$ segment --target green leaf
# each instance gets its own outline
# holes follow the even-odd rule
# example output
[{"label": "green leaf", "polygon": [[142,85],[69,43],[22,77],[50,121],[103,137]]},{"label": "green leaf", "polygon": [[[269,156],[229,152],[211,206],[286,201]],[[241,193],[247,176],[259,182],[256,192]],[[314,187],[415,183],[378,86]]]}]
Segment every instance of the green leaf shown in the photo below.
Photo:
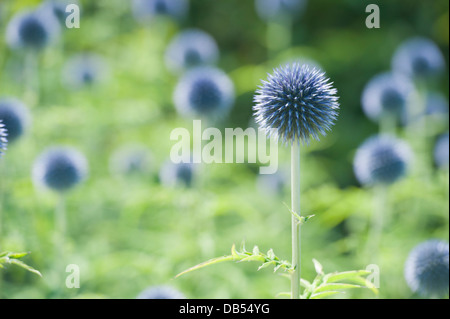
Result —
[{"label": "green leaf", "polygon": [[21,253],[9,253],[7,256],[10,258],[19,259],[29,254],[28,252],[23,252]]},{"label": "green leaf", "polygon": [[375,295],[378,295],[378,290],[373,283],[366,279],[367,278],[359,277],[354,277],[346,279],[351,282],[352,282],[361,286],[361,288],[367,288],[371,290]]},{"label": "green leaf", "polygon": [[14,264],[31,272],[36,274],[41,277],[42,277],[42,274],[40,272],[33,268],[27,265],[21,261],[17,259],[11,259],[10,262],[12,264]]},{"label": "green leaf", "polygon": [[233,256],[225,256],[214,258],[194,266],[176,275],[175,278],[179,277],[183,275],[202,268],[212,265],[224,262],[237,260],[236,259],[236,257],[232,255]]},{"label": "green leaf", "polygon": [[330,296],[332,295],[341,294],[344,292],[336,291],[330,290],[332,291],[321,292],[312,294],[310,298],[311,299],[322,299]]},{"label": "green leaf", "polygon": [[316,273],[319,275],[323,275],[324,274],[323,270],[323,266],[315,259],[313,259],[313,261]]},{"label": "green leaf", "polygon": [[282,292],[278,293],[275,297],[277,298],[282,297],[286,297],[291,298],[291,292]]},{"label": "green leaf", "polygon": [[329,283],[331,283],[340,281],[344,280],[348,280],[352,278],[369,275],[371,273],[370,271],[362,270],[358,270],[354,271],[350,271],[334,273],[328,274],[324,280],[325,281]]},{"label": "green leaf", "polygon": [[363,287],[359,285],[358,285],[342,283],[330,283],[326,284],[323,284],[314,290],[314,294],[320,292],[336,290],[342,289],[361,288]]}]

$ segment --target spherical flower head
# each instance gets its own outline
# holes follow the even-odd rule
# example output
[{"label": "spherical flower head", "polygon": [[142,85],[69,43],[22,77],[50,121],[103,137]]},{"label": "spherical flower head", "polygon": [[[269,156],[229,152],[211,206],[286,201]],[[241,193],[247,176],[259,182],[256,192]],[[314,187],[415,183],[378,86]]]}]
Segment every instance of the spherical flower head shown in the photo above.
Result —
[{"label": "spherical flower head", "polygon": [[449,133],[447,132],[439,137],[436,143],[434,150],[434,157],[436,165],[440,168],[448,168],[449,166]]},{"label": "spherical flower head", "polygon": [[402,140],[386,135],[377,135],[366,140],[357,150],[354,160],[354,171],[357,178],[362,185],[373,185],[378,184],[389,185],[394,183],[406,175],[408,171],[412,157],[412,152],[409,146]]},{"label": "spherical flower head", "polygon": [[188,29],[178,34],[171,42],[166,50],[165,59],[167,67],[172,73],[180,73],[188,69],[199,66],[214,65],[217,61],[219,57],[219,49],[213,37],[204,31],[197,29]]},{"label": "spherical flower head", "polygon": [[2,120],[4,126],[8,133],[8,139],[9,143],[13,143],[21,137],[25,132],[30,123],[30,116],[29,111],[25,105],[20,101],[14,98],[2,98],[0,101],[0,120]]},{"label": "spherical flower head", "polygon": [[14,16],[8,24],[6,31],[6,40],[9,46],[14,49],[26,49],[41,50],[56,41],[60,34],[60,25],[55,16],[48,11],[41,8],[33,11],[21,12]]},{"label": "spherical flower head", "polygon": [[406,281],[412,291],[421,295],[421,296],[435,298],[448,296],[449,290],[449,244],[440,240],[432,239],[417,245],[410,253],[406,261],[404,273]]},{"label": "spherical flower head", "polygon": [[255,4],[256,10],[261,19],[266,20],[270,20],[276,18],[297,17],[302,13],[306,6],[307,0],[255,0]]},{"label": "spherical flower head", "polygon": [[63,69],[62,78],[63,83],[70,89],[78,90],[84,87],[91,86],[101,83],[106,78],[107,68],[105,61],[101,56],[93,53],[81,53],[83,54],[78,54],[69,59]]},{"label": "spherical flower head", "polygon": [[181,292],[174,288],[169,286],[153,286],[146,289],[137,296],[137,299],[185,299],[185,296]]},{"label": "spherical flower head", "polygon": [[116,150],[111,157],[110,162],[110,169],[113,174],[122,175],[144,174],[148,174],[151,168],[152,156],[149,150],[145,146],[141,145],[125,145]]},{"label": "spherical flower head", "polygon": [[414,90],[414,87],[409,78],[398,73],[386,72],[375,76],[368,82],[364,89],[361,100],[363,109],[368,118],[374,121],[378,121],[385,116],[393,116],[398,119],[402,118],[408,104],[410,97]]},{"label": "spherical flower head", "polygon": [[413,78],[425,78],[437,75],[443,71],[445,67],[445,60],[439,48],[432,40],[421,37],[416,37],[408,40],[401,44],[394,54],[392,61],[392,67],[393,69]]},{"label": "spherical flower head", "polygon": [[132,5],[132,10],[134,15],[137,20],[144,23],[152,20],[157,16],[167,16],[175,19],[176,20],[180,20],[184,19],[187,14],[189,8],[189,4],[188,0],[133,0]]},{"label": "spherical flower head", "polygon": [[59,146],[50,148],[41,154],[34,163],[33,172],[33,179],[37,186],[41,186],[59,192],[66,192],[81,182],[86,178],[88,166],[86,158],[77,150],[70,147]]},{"label": "spherical flower head", "polygon": [[233,83],[227,75],[219,69],[211,67],[198,67],[186,72],[179,81],[176,87],[174,95],[174,102],[178,113],[189,118],[198,118],[215,119],[226,115],[230,110],[234,102],[235,96]]},{"label": "spherical flower head", "polygon": [[159,176],[161,184],[167,187],[185,187],[189,188],[193,185],[195,174],[195,168],[193,163],[187,161],[178,163],[174,163],[171,161],[167,161],[161,168]]},{"label": "spherical flower head", "polygon": [[0,120],[0,158],[4,155],[4,151],[6,151],[7,147],[7,131],[4,127],[4,125],[2,122],[2,120]]},{"label": "spherical flower head", "polygon": [[256,92],[254,100],[256,104],[253,108],[255,120],[261,129],[266,131],[267,135],[280,139],[286,144],[290,144],[302,142],[308,144],[311,138],[318,140],[320,135],[326,135],[337,119],[339,106],[337,92],[323,72],[309,66],[295,63],[281,68],[275,69],[273,74],[266,79]]}]

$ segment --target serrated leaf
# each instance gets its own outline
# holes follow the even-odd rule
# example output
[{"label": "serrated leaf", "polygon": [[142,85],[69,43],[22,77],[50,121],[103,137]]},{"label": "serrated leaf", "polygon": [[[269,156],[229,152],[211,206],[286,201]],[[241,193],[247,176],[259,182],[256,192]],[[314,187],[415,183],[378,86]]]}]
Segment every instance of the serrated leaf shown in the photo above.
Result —
[{"label": "serrated leaf", "polygon": [[24,252],[20,253],[10,253],[6,255],[10,258],[19,259],[29,254],[28,252]]},{"label": "serrated leaf", "polygon": [[326,276],[326,279],[323,280],[329,283],[338,282],[338,281],[347,280],[351,278],[365,276],[370,274],[371,272],[370,271],[362,270],[359,270],[355,271],[349,271],[336,273],[332,273]]},{"label": "serrated leaf", "polygon": [[359,277],[354,277],[347,279],[347,280],[352,282],[361,286],[361,288],[367,288],[371,290],[374,294],[378,295],[378,290],[373,283],[366,279],[367,278]]},{"label": "serrated leaf", "polygon": [[262,256],[258,255],[254,256],[256,255],[250,255],[247,257],[245,257],[238,261],[241,262],[246,262],[255,261],[264,262],[265,260],[266,259]]},{"label": "serrated leaf", "polygon": [[273,249],[269,249],[268,253],[267,251],[267,256],[268,258],[273,260],[273,258],[274,260],[276,256],[275,255]]},{"label": "serrated leaf", "polygon": [[306,289],[312,288],[311,287],[311,283],[308,281],[304,279],[300,279],[300,285]]},{"label": "serrated leaf", "polygon": [[321,299],[334,295],[338,294],[342,294],[344,292],[338,291],[327,291],[325,292],[321,292],[312,294],[310,298],[311,299]]},{"label": "serrated leaf", "polygon": [[38,275],[38,276],[42,277],[42,275],[39,271],[35,269],[30,266],[27,265],[21,261],[17,259],[10,259],[9,263],[14,264],[27,270]]},{"label": "serrated leaf", "polygon": [[269,262],[264,262],[258,269],[258,271],[262,269],[266,268],[273,265],[276,265],[276,262],[274,261],[267,261]]},{"label": "serrated leaf", "polygon": [[362,286],[358,285],[343,283],[329,283],[327,284],[323,284],[314,290],[314,294],[320,292],[336,290],[343,289],[362,288]]}]

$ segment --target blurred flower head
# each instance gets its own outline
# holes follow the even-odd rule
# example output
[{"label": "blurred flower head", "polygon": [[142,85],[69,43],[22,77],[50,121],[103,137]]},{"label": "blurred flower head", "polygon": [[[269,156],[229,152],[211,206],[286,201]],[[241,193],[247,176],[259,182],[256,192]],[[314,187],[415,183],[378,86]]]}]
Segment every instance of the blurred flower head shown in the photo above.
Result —
[{"label": "blurred flower head", "polygon": [[13,49],[29,49],[40,50],[55,42],[59,37],[61,30],[60,24],[54,14],[49,11],[42,8],[32,11],[24,11],[20,12],[13,17],[8,24],[6,31],[6,40],[9,46]]},{"label": "blurred flower head", "polygon": [[354,172],[359,182],[363,185],[383,184],[388,185],[394,183],[406,175],[412,158],[412,152],[409,146],[402,140],[386,135],[377,135],[366,140],[357,150],[354,160]]},{"label": "blurred flower head", "polygon": [[255,0],[255,4],[256,10],[260,18],[264,20],[269,20],[275,18],[297,17],[303,12],[306,6],[307,0]]},{"label": "blurred flower head", "polygon": [[[77,0],[48,0],[44,2],[43,1],[42,7],[43,9],[50,10],[50,11],[57,19],[60,23],[61,25],[65,25],[65,22],[67,17],[70,13],[71,12],[66,12],[66,9],[68,5],[73,4],[80,6],[79,1]],[[62,28],[63,30],[66,28]]]},{"label": "blurred flower head", "polygon": [[422,114],[417,115],[414,117],[409,116],[408,112],[404,112],[403,117],[403,124],[407,125],[411,124],[421,118],[426,117],[433,118],[440,121],[448,121],[449,106],[449,102],[446,97],[439,93],[434,92],[430,92],[426,95],[426,99],[425,101],[426,105],[425,110]]},{"label": "blurred flower head", "polygon": [[151,21],[154,17],[159,16],[168,16],[176,20],[181,20],[185,18],[189,9],[189,4],[188,0],[132,0],[132,10],[135,17],[138,21],[142,22],[146,22]]},{"label": "blurred flower head", "polygon": [[82,87],[94,85],[103,81],[107,75],[107,67],[103,58],[99,55],[91,53],[84,53],[73,56],[71,59],[69,59],[63,69],[62,78],[63,83],[70,89],[81,89]]},{"label": "blurred flower head", "polygon": [[441,135],[438,139],[435,145],[434,152],[434,157],[436,165],[441,168],[448,168],[449,166],[449,134],[448,132],[446,133]]},{"label": "blurred flower head", "polygon": [[423,78],[436,75],[442,72],[445,67],[445,60],[439,48],[432,40],[421,37],[416,37],[407,40],[400,45],[394,54],[392,61],[392,67],[393,69],[413,78]]},{"label": "blurred flower head", "polygon": [[361,100],[363,109],[368,118],[375,121],[379,120],[386,115],[401,119],[404,114],[407,107],[410,96],[414,90],[414,86],[408,78],[400,74],[390,72],[386,72],[375,76],[368,82],[364,89]]},{"label": "blurred flower head", "polygon": [[426,297],[444,297],[448,295],[449,291],[449,244],[443,241],[432,239],[417,245],[410,253],[406,261],[404,273],[406,281],[412,291]]},{"label": "blurred flower head", "polygon": [[4,155],[4,151],[6,151],[7,147],[7,130],[5,129],[1,119],[0,120],[0,158]]},{"label": "blurred flower head", "polygon": [[169,286],[153,286],[146,289],[137,296],[137,299],[184,299],[186,298],[181,292],[174,288]]},{"label": "blurred flower head", "polygon": [[8,139],[9,143],[13,143],[24,134],[26,130],[30,123],[30,115],[28,110],[26,106],[20,101],[14,98],[2,98],[0,101],[0,119],[3,123],[8,133]]},{"label": "blurred flower head", "polygon": [[217,61],[219,57],[219,50],[214,38],[204,31],[197,29],[189,29],[179,33],[171,42],[166,50],[165,59],[168,69],[174,73],[179,73],[193,67],[209,65],[214,65]]},{"label": "blurred flower head", "polygon": [[272,128],[277,130],[275,138],[280,139],[287,144],[297,142],[309,143],[311,137],[319,141],[319,135],[326,135],[337,119],[339,106],[337,92],[323,72],[305,65],[294,63],[274,70],[274,74],[270,75],[257,90],[254,100],[256,104],[253,108],[255,119],[261,129],[265,130],[270,137]]},{"label": "blurred flower head", "polygon": [[152,159],[152,156],[150,152],[145,146],[141,145],[125,145],[116,150],[111,157],[110,162],[110,170],[113,174],[117,175],[148,174],[150,171]]},{"label": "blurred flower head", "polygon": [[194,181],[195,169],[194,165],[190,162],[180,163],[174,163],[168,160],[161,168],[159,176],[161,184],[167,187],[175,187],[179,186],[190,187],[192,186]]},{"label": "blurred flower head", "polygon": [[210,119],[214,119],[226,115],[232,107],[235,98],[234,87],[233,83],[227,75],[222,70],[211,67],[198,67],[186,72],[181,78],[175,89],[174,98],[175,106],[179,114],[190,118],[197,117]]},{"label": "blurred flower head", "polygon": [[33,176],[33,180],[37,186],[44,187],[59,192],[64,192],[69,190],[84,180],[87,175],[88,166],[86,158],[77,150],[70,147],[59,146],[50,148],[43,152],[35,161],[32,174]]}]

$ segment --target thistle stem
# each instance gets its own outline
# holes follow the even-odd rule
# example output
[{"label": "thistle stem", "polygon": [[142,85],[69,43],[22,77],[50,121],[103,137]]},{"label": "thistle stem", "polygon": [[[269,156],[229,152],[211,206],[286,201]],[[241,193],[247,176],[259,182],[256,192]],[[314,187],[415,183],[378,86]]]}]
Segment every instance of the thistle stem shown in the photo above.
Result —
[{"label": "thistle stem", "polygon": [[368,239],[366,251],[368,255],[374,259],[370,262],[378,263],[379,248],[383,231],[383,227],[385,223],[384,217],[388,215],[389,206],[387,202],[387,187],[384,185],[378,185],[373,188],[374,209],[372,215],[372,224],[370,229],[370,233]]},{"label": "thistle stem", "polygon": [[[300,223],[297,218],[293,215],[291,221],[292,225],[292,265],[294,270],[291,275],[291,299],[300,299],[300,276],[301,256]],[[291,210],[301,217],[300,208],[300,147],[299,143],[293,143],[291,150]]]}]

